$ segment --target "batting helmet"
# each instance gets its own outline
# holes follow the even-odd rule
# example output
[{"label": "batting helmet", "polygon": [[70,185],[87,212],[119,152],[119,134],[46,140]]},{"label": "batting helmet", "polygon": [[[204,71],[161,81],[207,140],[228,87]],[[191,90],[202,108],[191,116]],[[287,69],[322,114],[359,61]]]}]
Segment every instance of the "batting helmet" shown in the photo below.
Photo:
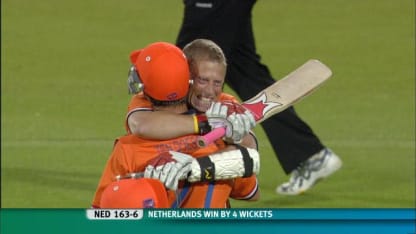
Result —
[{"label": "batting helmet", "polygon": [[132,79],[128,78],[134,82],[139,82],[144,93],[154,99],[160,101],[174,101],[182,99],[187,95],[189,87],[190,77],[190,73],[188,63],[186,57],[181,49],[172,44],[165,42],[155,42],[142,49],[131,52],[130,56],[130,60],[133,65],[131,68]]},{"label": "batting helmet", "polygon": [[146,178],[131,178],[127,179],[123,179],[112,182],[108,187],[103,191],[100,203],[100,208],[168,208],[169,206],[168,197],[167,192],[164,186],[159,180]]}]

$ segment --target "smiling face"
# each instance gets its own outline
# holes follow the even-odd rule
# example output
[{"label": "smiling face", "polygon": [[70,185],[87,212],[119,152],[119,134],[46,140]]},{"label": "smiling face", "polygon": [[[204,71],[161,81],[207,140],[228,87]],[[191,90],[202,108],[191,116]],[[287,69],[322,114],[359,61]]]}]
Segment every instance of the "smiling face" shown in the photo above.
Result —
[{"label": "smiling face", "polygon": [[201,112],[205,112],[210,106],[212,102],[217,100],[222,91],[226,72],[226,68],[224,64],[213,61],[207,60],[200,60],[193,63],[191,67],[191,76],[193,80],[193,84],[189,92],[188,102],[197,110]]},{"label": "smiling face", "polygon": [[190,67],[191,77],[193,84],[189,90],[188,101],[197,111],[204,112],[209,108],[212,102],[217,100],[222,91],[224,83],[226,72],[227,63],[223,52],[220,47],[211,40],[201,39],[196,39],[184,47],[184,52],[187,58]]}]

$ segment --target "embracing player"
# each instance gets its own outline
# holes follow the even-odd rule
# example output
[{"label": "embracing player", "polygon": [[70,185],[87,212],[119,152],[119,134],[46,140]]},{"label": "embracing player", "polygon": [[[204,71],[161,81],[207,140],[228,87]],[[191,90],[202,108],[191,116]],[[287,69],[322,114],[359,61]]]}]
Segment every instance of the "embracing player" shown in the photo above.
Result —
[{"label": "embracing player", "polygon": [[[204,148],[199,148],[196,144],[197,135],[190,134],[167,140],[153,140],[133,135],[124,136],[117,139],[112,153],[104,170],[93,201],[93,207],[102,208],[110,207],[117,208],[132,208],[149,207],[153,197],[139,199],[131,186],[124,186],[125,181],[132,181],[136,178],[121,179],[132,174],[145,171],[145,176],[159,180],[168,190],[162,191],[158,188],[158,195],[167,197],[168,207],[177,208],[225,208],[230,197],[237,199],[258,199],[258,190],[256,175],[259,171],[259,156],[257,150],[236,145],[212,144]],[[168,43],[158,42],[131,54],[131,61],[134,67],[135,77],[143,87],[139,103],[150,106],[154,113],[160,112],[181,114],[188,111],[186,103],[186,97],[189,87],[189,73],[187,61],[180,49]],[[219,109],[211,109],[210,115],[198,114],[183,115],[192,119],[193,133],[219,126],[227,126],[230,130],[230,139],[239,128],[240,136],[248,130],[243,130],[245,114],[235,114],[233,118],[223,115],[221,104]],[[166,203],[162,202],[152,207],[166,207]],[[155,203],[164,199],[154,198]],[[147,188],[152,185],[146,184]]]}]

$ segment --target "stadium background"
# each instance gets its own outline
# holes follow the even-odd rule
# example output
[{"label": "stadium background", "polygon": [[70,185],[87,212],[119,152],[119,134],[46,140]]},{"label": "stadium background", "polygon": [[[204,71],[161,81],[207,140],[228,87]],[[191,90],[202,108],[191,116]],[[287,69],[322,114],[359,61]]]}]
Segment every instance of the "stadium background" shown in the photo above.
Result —
[{"label": "stadium background", "polygon": [[[129,52],[155,41],[175,42],[182,15],[182,1],[144,0],[103,1],[89,0],[56,1],[2,0],[1,6],[1,208],[85,208],[89,206],[104,165],[111,151],[113,140],[124,133],[123,122],[129,97],[126,86]],[[325,143],[342,157],[345,166],[340,171],[302,196],[288,197],[276,195],[274,190],[277,185],[287,180],[281,169],[261,128],[256,127],[262,158],[262,166],[259,178],[262,195],[261,201],[252,203],[233,202],[233,207],[308,208],[415,208],[415,2],[410,0],[262,0],[256,4],[253,15],[258,51],[276,78],[281,78],[310,58],[317,58],[330,66],[334,73],[332,79],[318,91],[296,106],[297,111],[312,127]]]}]

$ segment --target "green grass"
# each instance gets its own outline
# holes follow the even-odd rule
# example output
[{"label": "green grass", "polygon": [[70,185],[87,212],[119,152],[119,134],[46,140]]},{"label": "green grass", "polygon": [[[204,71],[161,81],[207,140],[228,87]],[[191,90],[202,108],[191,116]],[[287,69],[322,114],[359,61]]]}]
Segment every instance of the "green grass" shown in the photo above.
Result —
[{"label": "green grass", "polygon": [[[66,208],[89,207],[102,170],[111,150],[114,138],[124,133],[123,122],[129,98],[125,84],[129,52],[158,40],[174,42],[182,17],[182,1],[143,0],[109,1],[80,0],[62,1],[42,0],[38,1],[4,0],[2,4],[1,71],[1,206],[5,208]],[[298,112],[312,127],[324,143],[342,157],[344,165],[341,170],[303,195],[294,197],[281,196],[274,193],[275,186],[287,180],[261,128],[256,129],[260,142],[262,165],[259,179],[262,196],[259,202],[232,202],[233,207],[334,208],[415,207],[415,91],[414,0],[281,0],[262,0],[257,3],[253,15],[258,51],[276,78],[282,77],[310,58],[318,58],[331,67],[334,73],[332,79],[318,91],[295,106]]]}]

